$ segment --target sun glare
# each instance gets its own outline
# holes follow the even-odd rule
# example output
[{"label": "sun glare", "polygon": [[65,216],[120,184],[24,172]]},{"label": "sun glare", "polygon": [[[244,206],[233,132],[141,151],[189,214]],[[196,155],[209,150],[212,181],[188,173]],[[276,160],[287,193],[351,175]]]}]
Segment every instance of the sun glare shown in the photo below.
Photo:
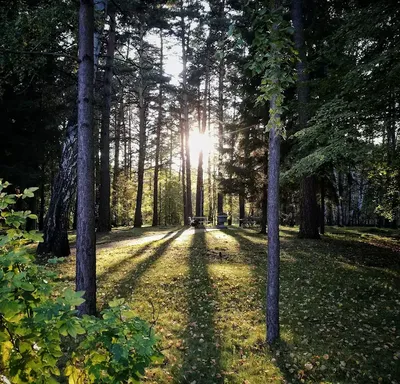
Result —
[{"label": "sun glare", "polygon": [[204,164],[207,164],[209,159],[215,150],[215,141],[213,137],[206,134],[201,134],[197,131],[193,132],[192,130],[189,141],[189,145],[191,153],[191,161],[192,165],[197,164],[200,151],[203,151],[203,160]]}]

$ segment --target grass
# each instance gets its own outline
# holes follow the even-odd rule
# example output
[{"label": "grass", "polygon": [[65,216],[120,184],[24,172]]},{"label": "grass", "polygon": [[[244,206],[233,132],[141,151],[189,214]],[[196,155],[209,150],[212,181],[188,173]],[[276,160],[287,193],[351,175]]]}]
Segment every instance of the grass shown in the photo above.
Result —
[{"label": "grass", "polygon": [[[150,228],[136,233],[132,230],[110,235],[107,246],[98,248],[98,303],[100,308],[113,297],[123,297],[130,303],[140,316],[152,321],[156,318],[156,326],[165,358],[164,363],[148,370],[144,383],[180,383],[197,384],[220,383],[380,383],[400,383],[400,280],[399,231],[384,232],[362,228],[340,229],[331,227],[321,241],[296,239],[296,228],[281,228],[281,341],[271,349],[264,347],[265,331],[266,238],[251,230],[233,229],[218,231],[197,232],[164,228],[157,231],[157,237]],[[75,260],[71,259],[59,267],[61,285],[73,285]]]}]

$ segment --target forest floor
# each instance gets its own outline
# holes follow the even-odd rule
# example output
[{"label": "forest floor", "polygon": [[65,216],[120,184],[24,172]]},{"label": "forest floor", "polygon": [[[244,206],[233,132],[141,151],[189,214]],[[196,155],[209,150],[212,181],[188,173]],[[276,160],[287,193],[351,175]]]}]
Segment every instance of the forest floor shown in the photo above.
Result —
[{"label": "forest floor", "polygon": [[[250,229],[232,228],[224,230],[196,231],[192,229],[176,228],[118,230],[98,239],[98,304],[100,309],[114,297],[122,297],[137,311],[138,315],[151,321],[156,318],[156,329],[165,358],[163,363],[148,370],[143,382],[150,383],[186,383],[190,384],[231,383],[251,384],[304,382],[311,383],[400,383],[400,232],[367,228],[329,228],[322,240],[301,240],[296,237],[297,229],[281,227],[281,341],[271,350],[264,347],[265,329],[266,238]],[[59,266],[60,280],[63,285],[74,285],[74,256]]]}]

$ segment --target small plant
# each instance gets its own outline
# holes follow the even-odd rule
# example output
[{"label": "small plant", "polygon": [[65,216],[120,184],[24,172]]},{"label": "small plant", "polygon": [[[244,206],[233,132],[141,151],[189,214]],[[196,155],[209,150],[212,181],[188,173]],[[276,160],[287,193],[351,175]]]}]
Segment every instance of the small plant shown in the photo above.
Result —
[{"label": "small plant", "polygon": [[[101,313],[101,318],[90,316],[78,317],[75,307],[83,302],[83,292],[75,292],[68,289],[57,296],[51,281],[56,277],[43,267],[34,263],[34,257],[28,252],[27,243],[41,241],[41,235],[34,231],[27,232],[23,228],[27,219],[38,219],[29,211],[14,211],[12,207],[18,199],[32,198],[36,188],[29,188],[20,194],[8,194],[3,190],[10,185],[0,179],[0,382],[9,383],[58,383],[62,376],[67,376],[70,383],[137,383],[149,364],[160,357],[156,347],[156,338],[152,328],[144,321],[140,319],[119,299],[110,303],[110,307]],[[63,349],[64,345],[72,346],[67,350]]]}]

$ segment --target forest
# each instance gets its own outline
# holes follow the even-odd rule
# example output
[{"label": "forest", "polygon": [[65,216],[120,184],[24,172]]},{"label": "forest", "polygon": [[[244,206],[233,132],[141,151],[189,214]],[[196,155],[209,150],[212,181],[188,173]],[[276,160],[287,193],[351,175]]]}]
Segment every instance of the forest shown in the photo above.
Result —
[{"label": "forest", "polygon": [[400,135],[400,8],[397,0],[245,0],[10,0],[0,8],[0,383],[247,383],[400,383]]}]

